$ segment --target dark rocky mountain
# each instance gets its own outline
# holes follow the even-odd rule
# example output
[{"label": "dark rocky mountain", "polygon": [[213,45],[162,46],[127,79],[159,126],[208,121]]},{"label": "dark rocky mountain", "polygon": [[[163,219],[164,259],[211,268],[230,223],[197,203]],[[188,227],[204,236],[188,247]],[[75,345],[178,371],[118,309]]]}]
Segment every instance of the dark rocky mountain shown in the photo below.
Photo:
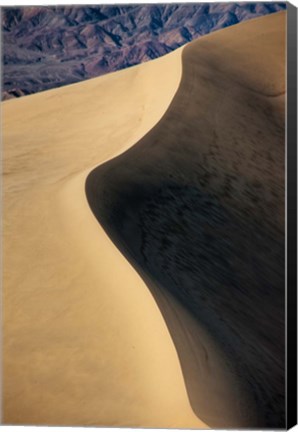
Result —
[{"label": "dark rocky mountain", "polygon": [[286,3],[188,3],[183,4],[116,5],[88,6],[70,6],[8,7],[2,8],[2,39],[3,43],[2,58],[3,72],[2,99],[17,97],[76,82],[128,67],[163,55],[194,39],[213,31],[235,24],[242,21],[281,10],[286,8]]}]

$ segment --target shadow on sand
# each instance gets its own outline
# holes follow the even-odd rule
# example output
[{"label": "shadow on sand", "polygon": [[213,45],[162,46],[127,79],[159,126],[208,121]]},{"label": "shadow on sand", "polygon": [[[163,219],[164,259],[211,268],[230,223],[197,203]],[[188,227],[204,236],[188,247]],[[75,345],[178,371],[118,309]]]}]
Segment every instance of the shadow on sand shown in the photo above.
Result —
[{"label": "shadow on sand", "polygon": [[[131,149],[93,170],[86,179],[86,195],[93,213],[112,240],[143,278],[155,299],[168,327],[179,357],[190,401],[195,413],[211,427],[268,427],[272,428],[285,427],[284,329],[284,97],[271,95],[283,94],[284,82],[279,72],[272,76],[268,88],[267,74],[284,61],[284,14],[273,15],[233,27],[190,44],[183,50],[183,77],[179,88],[168,110],[158,124]],[[222,355],[215,355],[214,344]]]}]

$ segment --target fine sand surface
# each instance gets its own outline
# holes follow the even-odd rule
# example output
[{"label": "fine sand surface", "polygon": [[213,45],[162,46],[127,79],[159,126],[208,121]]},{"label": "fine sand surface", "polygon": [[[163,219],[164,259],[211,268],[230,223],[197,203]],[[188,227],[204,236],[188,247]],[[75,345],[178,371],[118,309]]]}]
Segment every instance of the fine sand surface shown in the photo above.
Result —
[{"label": "fine sand surface", "polygon": [[[285,13],[278,13],[229,28],[189,44],[182,53],[183,72],[182,81],[168,110],[159,123],[130,150],[94,170],[87,178],[86,192],[92,210],[109,235],[147,283],[164,316],[178,353],[190,402],[197,416],[213,427],[285,427],[284,333],[284,163],[285,141],[284,118],[285,68]],[[203,365],[204,352],[199,326],[203,327],[223,351],[229,360],[230,386],[242,392],[231,412],[229,404],[235,394],[220,393],[224,386],[222,381],[215,390],[207,373],[210,355],[208,348]],[[173,297],[189,312],[186,318],[179,312]],[[184,328],[184,336],[177,324],[178,315]]]},{"label": "fine sand surface", "polygon": [[[17,424],[90,425],[193,428],[267,425],[271,417],[275,425],[282,420],[283,384],[282,332],[283,326],[280,263],[280,243],[283,237],[282,210],[284,175],[283,171],[284,13],[278,13],[217,32],[155,61],[82,83],[2,103],[3,140],[3,422]],[[214,276],[222,271],[217,262],[218,256],[206,256],[195,248],[200,244],[205,248],[206,240],[197,228],[203,223],[212,246],[215,238],[220,239],[219,246],[231,240],[236,272],[244,271],[245,287],[239,277],[228,287],[231,269],[218,280],[210,279],[210,288],[198,273],[202,263]],[[244,188],[254,182],[260,195],[257,202],[243,201]],[[219,221],[214,231],[205,214],[207,201],[211,202]],[[250,267],[241,268],[246,262],[265,271],[255,279]],[[220,194],[221,186],[234,188],[236,198]],[[183,197],[185,221],[174,219],[181,203]],[[233,233],[241,235],[244,231],[241,255]],[[251,254],[265,238],[267,242],[255,259]],[[225,180],[227,166],[236,179]],[[242,298],[234,292],[238,285]],[[220,298],[220,290],[228,294]],[[136,143],[134,147],[112,160]]]}]

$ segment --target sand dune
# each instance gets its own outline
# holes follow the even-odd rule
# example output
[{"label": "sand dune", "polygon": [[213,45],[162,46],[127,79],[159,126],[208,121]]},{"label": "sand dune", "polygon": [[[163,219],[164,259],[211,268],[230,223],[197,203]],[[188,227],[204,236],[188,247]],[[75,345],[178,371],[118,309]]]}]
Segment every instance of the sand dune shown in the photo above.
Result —
[{"label": "sand dune", "polygon": [[[252,426],[280,422],[278,397],[282,399],[282,350],[280,333],[284,328],[280,302],[282,219],[283,163],[283,63],[284,13],[278,13],[215,33],[155,61],[96,79],[2,103],[4,176],[3,263],[3,419],[5,423],[161,427]],[[239,249],[235,236],[230,235],[235,228],[248,250],[236,260],[234,270],[245,273],[247,287],[239,277],[232,281],[229,266],[222,285],[209,274],[223,271],[216,256],[206,256],[216,267],[211,269],[196,245],[214,245],[214,239],[221,239],[214,251],[230,240],[233,253]],[[264,248],[254,261],[250,254],[256,249],[249,240],[253,236],[256,243],[266,240],[269,250]],[[263,280],[251,276],[251,266],[262,266]],[[213,206],[212,223],[209,228],[205,205]],[[257,203],[245,185],[255,185],[259,199]],[[205,276],[197,273],[201,262],[205,263]],[[208,243],[197,227],[205,225]],[[185,221],[176,218],[182,204]],[[255,218],[243,217],[254,209]],[[246,326],[253,314],[255,325]],[[226,193],[231,186],[236,198]],[[269,280],[271,292],[264,291]],[[234,286],[240,287],[241,297],[236,292]],[[227,297],[219,293],[223,286]]]},{"label": "sand dune", "polygon": [[[166,320],[178,353],[191,405],[198,416],[212,427],[284,427],[284,171],[285,13],[279,13],[232,27],[189,44],[183,51],[183,78],[171,105],[161,120],[143,139],[122,155],[97,168],[87,178],[86,191],[91,208],[111,238],[147,282]],[[240,393],[231,393],[229,388],[206,374],[208,362],[202,367],[203,350],[201,346],[200,325],[226,354],[221,358],[228,359],[229,371],[225,371],[231,387]],[[172,297],[182,304],[189,315],[183,316],[173,303]],[[177,314],[186,330],[181,335],[177,329]],[[185,333],[191,337],[186,342]]]}]

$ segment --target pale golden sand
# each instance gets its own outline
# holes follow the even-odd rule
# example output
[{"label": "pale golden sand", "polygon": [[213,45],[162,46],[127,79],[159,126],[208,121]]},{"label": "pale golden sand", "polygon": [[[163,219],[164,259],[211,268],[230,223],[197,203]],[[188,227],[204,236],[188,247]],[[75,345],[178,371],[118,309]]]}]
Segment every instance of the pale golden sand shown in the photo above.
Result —
[{"label": "pale golden sand", "polygon": [[92,167],[131,146],[155,124],[167,108],[179,84],[181,75],[181,50],[159,60],[83,83],[3,103],[4,182],[4,256],[3,270],[4,340],[3,351],[4,373],[4,423],[20,423],[74,425],[177,426],[201,427],[203,423],[198,420],[190,408],[176,352],[163,319],[150,293],[140,278],[114,246],[93,217],[85,198],[85,178]]},{"label": "pale golden sand", "polygon": [[[191,406],[177,352],[163,316],[145,283],[111,241],[90,211],[85,195],[85,181],[89,172],[96,166],[128,149],[147,133],[163,116],[179,87],[182,73],[181,55],[183,48],[157,60],[96,79],[3,103],[3,211],[3,364],[4,368],[3,399],[3,419],[6,424],[90,425],[203,428],[207,425],[195,415]],[[217,346],[179,304],[165,295],[165,305],[176,312],[177,324],[172,324],[186,352],[195,352],[195,372],[192,377],[201,392],[198,396],[205,419],[222,419],[223,427],[228,423],[240,424],[245,412],[241,399],[241,391]],[[230,37],[241,36],[260,20],[254,20],[235,27],[233,35],[228,29],[203,38],[201,42],[220,38],[228,47]],[[251,56],[255,55],[255,70],[263,66],[257,39],[252,46]],[[259,90],[273,93],[280,90],[270,84],[276,82],[270,75],[275,65],[268,66],[268,88]],[[227,69],[240,59],[232,53],[225,52]],[[272,28],[284,14],[275,14],[265,18]],[[190,64],[199,53],[189,48],[184,60]],[[241,64],[242,77],[247,81],[245,63]],[[252,85],[258,88],[257,73],[252,78]],[[210,104],[216,95],[210,95]]]}]

